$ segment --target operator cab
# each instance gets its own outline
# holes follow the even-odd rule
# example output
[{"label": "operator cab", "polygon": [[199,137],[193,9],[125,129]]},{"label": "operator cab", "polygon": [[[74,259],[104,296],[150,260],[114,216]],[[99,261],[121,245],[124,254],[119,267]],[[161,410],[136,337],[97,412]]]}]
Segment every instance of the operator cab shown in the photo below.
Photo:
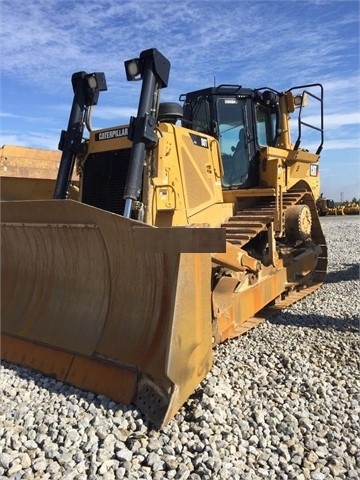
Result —
[{"label": "operator cab", "polygon": [[182,126],[214,136],[219,142],[224,172],[222,183],[223,189],[229,189],[250,188],[259,186],[259,153],[261,146],[276,146],[279,120],[279,113],[277,104],[278,96],[269,90],[262,92],[233,85],[221,85],[192,92],[180,96],[180,101],[184,101]]}]

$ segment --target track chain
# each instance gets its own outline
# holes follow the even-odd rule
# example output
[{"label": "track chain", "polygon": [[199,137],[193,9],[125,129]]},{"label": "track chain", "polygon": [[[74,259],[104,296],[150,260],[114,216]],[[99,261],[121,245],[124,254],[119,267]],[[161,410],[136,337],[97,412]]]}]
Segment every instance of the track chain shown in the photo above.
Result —
[{"label": "track chain", "polygon": [[[319,258],[310,282],[306,285],[301,285],[296,288],[289,289],[279,298],[275,300],[274,304],[266,307],[244,324],[244,332],[273,315],[280,310],[285,308],[319,289],[325,280],[327,264],[327,249],[325,240],[316,208],[315,202],[311,193],[305,189],[293,189],[283,193],[283,197],[282,210],[284,214],[289,207],[301,203],[306,204],[310,208],[312,219],[312,228],[311,233],[314,244],[321,246],[322,252]],[[222,224],[222,227],[226,228],[226,235],[227,241],[242,248],[252,239],[256,237],[260,232],[267,230],[267,226],[275,220],[275,198],[263,199],[254,207],[248,209],[240,210],[232,217]]]}]

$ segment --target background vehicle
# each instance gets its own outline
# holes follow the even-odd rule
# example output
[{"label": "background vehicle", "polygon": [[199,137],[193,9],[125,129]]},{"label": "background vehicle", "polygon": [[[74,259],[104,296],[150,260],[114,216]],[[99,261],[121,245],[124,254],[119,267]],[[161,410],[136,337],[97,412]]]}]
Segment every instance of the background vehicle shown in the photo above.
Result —
[{"label": "background vehicle", "polygon": [[[1,174],[0,179],[1,183],[0,190],[2,200],[14,200],[47,199],[52,198],[56,181],[61,152],[57,151],[19,146],[9,145],[3,145],[0,150],[0,170]],[[70,198],[78,199],[78,178],[74,173],[70,186]]]},{"label": "background vehicle", "polygon": [[[167,86],[170,66],[168,60],[155,49],[142,51],[139,58],[124,62],[128,80],[143,79],[137,115],[126,125],[91,131],[91,110],[106,85],[104,74],[79,72],[72,76],[74,97],[67,130],[62,132],[59,147],[62,153],[52,200],[2,201],[2,279],[2,357],[10,361],[24,364],[82,388],[99,392],[121,403],[133,402],[159,427],[168,422],[211,368],[213,348],[217,343],[245,332],[265,319],[270,310],[284,307],[321,287],[326,271],[327,253],[314,199],[319,189],[318,162],[322,144],[322,86],[318,84],[297,87],[284,92],[263,88],[254,90],[232,85],[223,85],[181,95],[183,105],[159,102],[160,89]],[[309,125],[301,117],[306,97],[311,97],[319,107],[321,127]],[[309,127],[320,135],[319,146],[315,154],[300,148],[303,129]],[[68,199],[74,167],[79,176],[79,201]],[[289,116],[297,110],[298,114],[296,142],[291,142]],[[84,140],[84,125],[89,127],[90,137]]]},{"label": "background vehicle", "polygon": [[342,214],[341,208],[335,206],[334,200],[323,197],[322,193],[319,198],[316,200],[316,204],[319,216],[333,215]]},{"label": "background vehicle", "polygon": [[360,211],[360,207],[358,203],[353,202],[345,204],[343,207],[342,206],[344,216],[345,215],[359,215]]}]

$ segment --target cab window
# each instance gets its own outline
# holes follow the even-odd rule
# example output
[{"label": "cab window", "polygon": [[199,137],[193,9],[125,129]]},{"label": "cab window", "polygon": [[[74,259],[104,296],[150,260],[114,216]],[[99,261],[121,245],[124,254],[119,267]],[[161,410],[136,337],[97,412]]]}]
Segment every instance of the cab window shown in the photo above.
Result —
[{"label": "cab window", "polygon": [[222,154],[231,155],[239,140],[240,131],[242,131],[244,127],[244,101],[236,98],[226,98],[217,100],[217,105],[219,136],[219,141]]},{"label": "cab window", "polygon": [[222,180],[222,186],[225,188],[239,188],[248,180],[249,166],[249,158],[247,144],[246,125],[244,125],[245,117],[245,100],[237,98],[221,98],[217,100],[217,111],[219,139],[224,174]]},{"label": "cab window", "polygon": [[257,136],[258,144],[261,146],[274,146],[276,135],[276,114],[273,109],[263,105],[257,103],[256,108],[256,120]]},{"label": "cab window", "polygon": [[183,126],[189,127],[196,131],[206,133],[210,133],[208,127],[210,122],[209,117],[209,108],[208,103],[206,99],[202,98],[203,99],[198,99],[194,102],[190,101],[184,104],[184,118],[191,119],[191,124],[183,122]]}]

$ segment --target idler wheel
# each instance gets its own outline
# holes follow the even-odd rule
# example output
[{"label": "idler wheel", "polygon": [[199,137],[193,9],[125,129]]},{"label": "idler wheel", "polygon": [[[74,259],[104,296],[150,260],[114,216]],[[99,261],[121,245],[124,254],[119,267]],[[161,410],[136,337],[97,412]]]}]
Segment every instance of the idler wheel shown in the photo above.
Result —
[{"label": "idler wheel", "polygon": [[311,237],[311,231],[312,221],[310,208],[306,205],[294,205],[288,209],[285,213],[285,229],[286,237],[291,241],[304,241]]}]

